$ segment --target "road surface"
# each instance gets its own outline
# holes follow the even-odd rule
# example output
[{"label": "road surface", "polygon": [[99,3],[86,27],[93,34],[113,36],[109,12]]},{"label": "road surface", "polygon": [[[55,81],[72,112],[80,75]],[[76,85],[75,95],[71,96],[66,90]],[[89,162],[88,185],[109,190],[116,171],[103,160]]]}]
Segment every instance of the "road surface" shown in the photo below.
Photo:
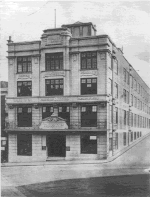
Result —
[{"label": "road surface", "polygon": [[5,167],[2,168],[2,196],[30,196],[34,197],[47,196],[98,196],[106,197],[104,196],[133,197],[150,197],[150,135],[142,141],[112,162],[103,164],[86,164],[64,165],[56,165],[34,166],[27,166]]}]

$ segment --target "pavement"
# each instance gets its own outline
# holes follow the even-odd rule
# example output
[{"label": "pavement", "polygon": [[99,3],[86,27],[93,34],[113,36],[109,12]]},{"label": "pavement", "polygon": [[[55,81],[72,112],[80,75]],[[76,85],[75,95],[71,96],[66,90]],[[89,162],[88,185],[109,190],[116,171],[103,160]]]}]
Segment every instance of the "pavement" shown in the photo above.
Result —
[{"label": "pavement", "polygon": [[7,167],[24,166],[36,166],[53,165],[73,165],[77,164],[75,165],[82,164],[103,164],[108,163],[113,161],[129,150],[137,144],[143,140],[150,135],[150,133],[147,134],[138,139],[128,146],[126,147],[122,150],[117,153],[115,153],[115,155],[108,158],[109,159],[103,160],[66,160],[56,161],[50,160],[52,161],[33,162],[24,162],[20,163],[16,162],[6,163],[1,163],[1,167]]},{"label": "pavement", "polygon": [[[6,165],[1,168],[1,183],[2,195],[3,197],[10,196],[10,197],[17,196],[21,197],[28,196],[36,197],[41,196],[52,196],[53,192],[57,196],[62,196],[61,194],[65,194],[63,196],[67,196],[69,190],[72,194],[80,190],[83,196],[88,191],[90,195],[93,192],[97,194],[102,194],[97,192],[102,185],[94,186],[98,181],[102,181],[103,185],[103,192],[109,191],[105,187],[106,186],[111,188],[114,181],[118,180],[116,183],[116,193],[118,190],[118,186],[123,187],[119,184],[123,184],[126,192],[129,186],[128,182],[131,181],[134,187],[129,188],[133,190],[133,192],[131,195],[126,195],[133,197],[148,197],[147,193],[150,192],[148,184],[150,180],[150,134],[139,139],[132,146],[128,147],[122,152],[108,161],[101,161],[101,163],[97,161],[81,161],[85,163],[81,163],[80,161],[56,161],[34,163],[22,164],[11,163],[11,165]],[[143,185],[141,189],[141,195],[138,194],[139,185],[134,185],[135,181],[136,182],[142,181]],[[142,193],[144,189],[146,193]],[[119,193],[119,197],[121,196]]]}]

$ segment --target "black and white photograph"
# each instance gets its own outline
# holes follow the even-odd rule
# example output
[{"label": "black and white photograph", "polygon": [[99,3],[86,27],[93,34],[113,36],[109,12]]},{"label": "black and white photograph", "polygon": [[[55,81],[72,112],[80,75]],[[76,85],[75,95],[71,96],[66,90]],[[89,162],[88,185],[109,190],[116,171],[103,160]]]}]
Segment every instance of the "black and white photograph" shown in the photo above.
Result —
[{"label": "black and white photograph", "polygon": [[150,197],[150,1],[97,0],[77,1],[17,0],[0,0],[0,59],[1,137],[1,197],[8,197],[86,197]]}]

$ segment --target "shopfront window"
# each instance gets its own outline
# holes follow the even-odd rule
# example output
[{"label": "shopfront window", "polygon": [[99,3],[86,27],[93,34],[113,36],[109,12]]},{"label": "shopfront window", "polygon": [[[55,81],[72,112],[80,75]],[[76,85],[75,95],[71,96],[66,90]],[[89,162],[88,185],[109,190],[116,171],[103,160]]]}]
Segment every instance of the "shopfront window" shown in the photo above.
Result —
[{"label": "shopfront window", "polygon": [[26,156],[32,156],[32,135],[30,134],[18,134],[17,137],[17,155]]},{"label": "shopfront window", "polygon": [[97,154],[97,136],[91,135],[82,135],[81,138],[81,154]]}]

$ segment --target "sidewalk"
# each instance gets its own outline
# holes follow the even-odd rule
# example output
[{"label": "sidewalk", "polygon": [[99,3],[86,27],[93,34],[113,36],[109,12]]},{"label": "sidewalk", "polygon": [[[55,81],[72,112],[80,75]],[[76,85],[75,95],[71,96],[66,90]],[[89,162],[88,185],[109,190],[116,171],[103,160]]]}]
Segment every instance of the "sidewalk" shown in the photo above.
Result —
[{"label": "sidewalk", "polygon": [[107,163],[111,162],[123,154],[130,149],[143,140],[150,135],[150,133],[148,133],[148,134],[138,139],[130,145],[126,147],[117,153],[113,156],[112,156],[105,160],[72,160],[50,161],[38,162],[22,163],[1,163],[1,167],[8,167],[25,166],[36,166],[53,165],[70,165],[87,164],[100,164]]}]

